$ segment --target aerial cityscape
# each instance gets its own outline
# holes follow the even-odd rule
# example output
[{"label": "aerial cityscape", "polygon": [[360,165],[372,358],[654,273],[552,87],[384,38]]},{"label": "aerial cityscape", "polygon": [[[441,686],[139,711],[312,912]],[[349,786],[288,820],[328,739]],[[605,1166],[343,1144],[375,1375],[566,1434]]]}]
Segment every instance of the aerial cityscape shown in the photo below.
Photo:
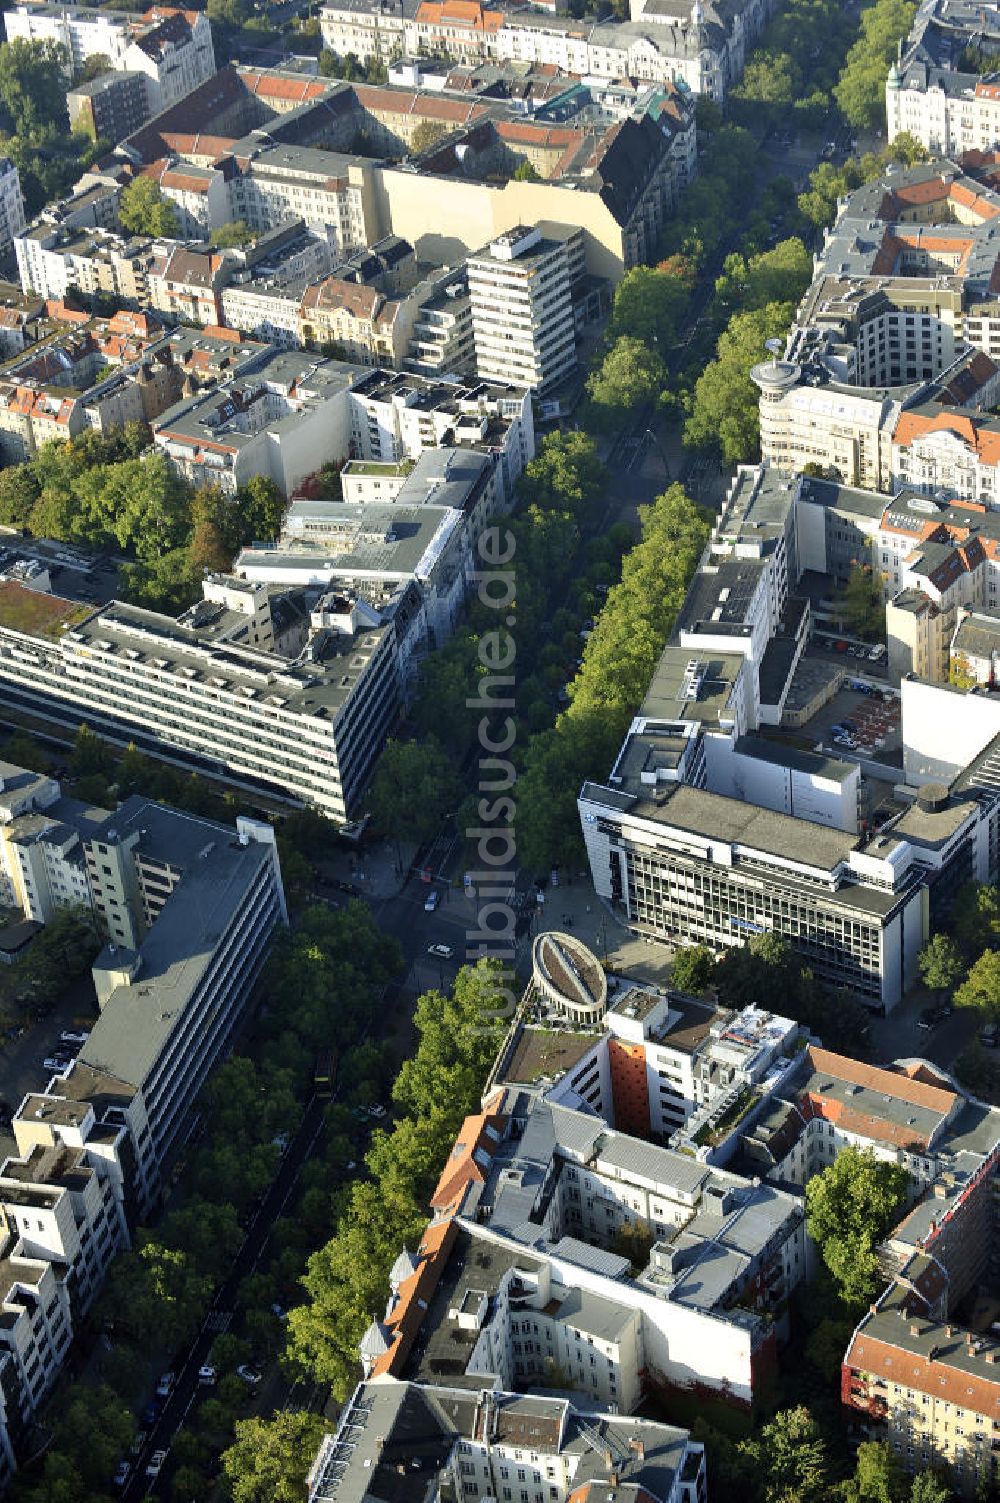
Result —
[{"label": "aerial cityscape", "polygon": [[7,0],[0,37],[0,1496],[23,1503],[933,1503],[1000,1500],[1000,6],[971,0],[195,0],[191,6]]}]

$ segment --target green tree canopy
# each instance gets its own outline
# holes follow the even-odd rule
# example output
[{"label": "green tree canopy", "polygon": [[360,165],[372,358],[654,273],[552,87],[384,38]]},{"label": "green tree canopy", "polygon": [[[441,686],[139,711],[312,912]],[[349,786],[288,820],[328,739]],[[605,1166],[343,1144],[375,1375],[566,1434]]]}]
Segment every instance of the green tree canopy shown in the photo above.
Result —
[{"label": "green tree canopy", "polygon": [[944,992],[953,989],[963,977],[965,967],[954,941],[942,933],[935,933],[919,954],[919,966],[922,979],[928,988]]},{"label": "green tree canopy", "polygon": [[755,458],[759,451],[759,393],[749,376],[752,366],[766,357],[765,345],[768,339],[784,336],[793,312],[791,303],[775,302],[734,316],[718,342],[716,357],[703,371],[696,384],[684,433],[684,443],[696,448],[717,448],[727,463],[741,463]]},{"label": "green tree canopy", "polygon": [[132,233],[156,237],[175,237],[179,232],[179,220],[173,204],[164,196],[158,183],[152,177],[138,176],[123,188],[119,201],[118,216],[122,227]]},{"label": "green tree canopy", "polygon": [[802,1406],[780,1412],[762,1426],[758,1436],[742,1443],[741,1450],[753,1461],[761,1503],[812,1503],[826,1494],[830,1477],[830,1463],[826,1444],[815,1418]]},{"label": "green tree canopy", "polygon": [[875,128],[884,121],[886,78],[889,66],[895,55],[898,42],[908,34],[917,6],[909,0],[875,0],[874,4],[861,11],[860,34],[848,54],[834,93],[838,106],[850,124],[858,128]]},{"label": "green tree canopy", "polygon": [[847,583],[840,597],[840,603],[846,628],[855,635],[869,640],[884,634],[885,622],[882,576],[869,563],[853,564]]},{"label": "green tree canopy", "polygon": [[585,647],[582,668],[568,687],[570,703],[553,727],[530,740],[517,788],[517,835],[519,856],[530,869],[579,860],[581,843],[575,801],[581,783],[598,767],[610,764],[629,721],[641,701],[708,536],[707,518],[676,484],[642,511],[642,540],[624,557],[621,582],[610,590]]},{"label": "green tree canopy", "polygon": [[52,127],[65,127],[67,120],[66,87],[69,59],[65,48],[53,42],[16,38],[0,45],[0,103],[14,135],[39,144]]},{"label": "green tree canopy", "polygon": [[992,1021],[1000,1021],[1000,950],[987,950],[972,964],[964,983],[955,990],[953,995],[956,1006],[978,1009]]},{"label": "green tree canopy", "polygon": [[867,1441],[861,1443],[858,1449],[854,1476],[844,1485],[844,1503],[903,1503],[910,1491],[909,1482],[901,1462],[887,1441]]},{"label": "green tree canopy", "polygon": [[420,121],[412,133],[410,145],[411,152],[415,155],[419,155],[431,149],[439,143],[447,133],[445,127],[441,122],[429,119]]},{"label": "green tree canopy", "polygon": [[896,1164],[877,1160],[872,1152],[848,1147],[825,1169],[806,1183],[807,1228],[846,1305],[859,1308],[873,1297],[878,1282],[877,1245],[892,1227],[909,1190],[909,1177],[905,1169]]},{"label": "green tree canopy", "polygon": [[951,922],[956,942],[966,956],[974,958],[987,948],[997,947],[1000,937],[1000,890],[997,886],[970,881],[959,890],[952,909]]},{"label": "green tree canopy", "polygon": [[628,271],[616,288],[610,329],[612,336],[623,336],[638,339],[647,344],[656,344],[662,359],[676,339],[678,327],[689,302],[688,290],[680,278],[646,266],[637,266]]},{"label": "green tree canopy", "polygon": [[252,243],[255,238],[255,234],[243,220],[228,221],[212,231],[210,237],[210,245],[217,249],[240,249]]},{"label": "green tree canopy", "polygon": [[235,1429],[236,1441],[222,1455],[222,1468],[234,1503],[300,1503],[305,1491],[305,1479],[327,1427],[322,1415],[287,1409],[269,1419],[253,1418],[237,1421]]},{"label": "green tree canopy", "polygon": [[422,843],[439,832],[445,815],[457,810],[461,794],[461,788],[450,762],[438,743],[431,740],[402,742],[391,739],[384,748],[367,794],[367,806],[378,830],[396,839]]},{"label": "green tree canopy", "polygon": [[748,258],[735,251],[725,258],[722,275],[716,281],[716,295],[727,308],[743,310],[761,309],[771,303],[797,303],[806,291],[812,278],[812,258],[799,238],[790,238],[780,242],[771,249]]},{"label": "green tree canopy", "polygon": [[535,456],[525,468],[519,482],[519,490],[525,502],[536,505],[543,511],[552,509],[570,511],[582,524],[591,519],[594,504],[606,485],[607,473],[599,458],[595,439],[579,430],[545,435]]},{"label": "green tree canopy", "polygon": [[712,982],[715,969],[715,958],[706,945],[695,944],[682,946],[675,954],[671,969],[671,985],[679,990],[694,995],[704,992]]},{"label": "green tree canopy", "polygon": [[638,338],[619,336],[612,345],[598,369],[587,378],[587,389],[601,424],[609,423],[624,412],[629,412],[644,403],[657,400],[666,386],[666,368],[658,354]]}]

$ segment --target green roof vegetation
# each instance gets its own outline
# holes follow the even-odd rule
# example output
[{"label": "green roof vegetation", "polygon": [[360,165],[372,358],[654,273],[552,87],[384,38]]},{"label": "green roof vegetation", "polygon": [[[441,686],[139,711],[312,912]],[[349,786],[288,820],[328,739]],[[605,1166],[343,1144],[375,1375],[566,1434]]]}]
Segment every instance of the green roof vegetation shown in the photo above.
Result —
[{"label": "green roof vegetation", "polygon": [[706,1124],[695,1134],[694,1141],[698,1146],[715,1145],[721,1142],[738,1122],[744,1118],[759,1099],[759,1093],[755,1087],[747,1085],[739,1094],[734,1102],[718,1119]]},{"label": "green roof vegetation", "polygon": [[14,581],[0,582],[0,626],[29,635],[52,639],[56,639],[64,629],[84,621],[93,613],[94,607],[30,589]]}]

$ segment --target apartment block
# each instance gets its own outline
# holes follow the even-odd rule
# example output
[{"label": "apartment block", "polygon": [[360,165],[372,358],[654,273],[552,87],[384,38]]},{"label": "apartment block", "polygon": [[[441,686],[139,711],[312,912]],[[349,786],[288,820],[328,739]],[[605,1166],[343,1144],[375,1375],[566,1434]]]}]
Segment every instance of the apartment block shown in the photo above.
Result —
[{"label": "apartment block", "polygon": [[8,158],[0,158],[0,250],[8,250],[23,232],[26,224],[24,206],[17,169]]},{"label": "apartment block", "polygon": [[654,1503],[705,1503],[707,1488],[704,1449],[680,1429],[646,1420],[623,1420],[579,1408],[566,1398],[498,1392],[439,1382],[433,1384],[394,1381],[360,1384],[342,1413],[337,1429],[325,1437],[308,1476],[308,1503],[361,1503],[366,1496],[383,1497],[389,1491],[402,1503],[420,1503],[430,1478],[444,1496],[468,1500],[487,1495],[508,1501],[527,1493],[527,1503],[568,1503],[569,1498],[595,1503],[597,1496],[628,1496],[640,1492]]},{"label": "apartment block", "polygon": [[1000,134],[996,80],[992,62],[1000,53],[1000,39],[994,14],[965,0],[929,0],[916,11],[910,31],[888,73],[885,94],[889,138],[906,130],[932,152],[959,157],[966,153],[992,152]]},{"label": "apartment block", "polygon": [[427,0],[389,12],[371,1],[335,0],[325,5],[320,15],[325,45],[341,54],[352,52],[362,59],[437,54],[462,62],[491,59],[548,66],[582,77],[616,79],[628,77],[666,85],[680,78],[689,89],[720,101],[741,74],[748,46],[760,33],[771,11],[764,0],[753,0],[734,9],[699,3],[679,7],[648,0],[633,3],[628,21],[605,25],[554,13],[552,7],[525,9],[490,8],[479,0]]},{"label": "apartment block", "polygon": [[84,843],[95,822],[96,810],[62,797],[57,780],[4,763],[0,765],[0,890],[5,906],[20,910],[26,920],[44,925],[58,909],[90,908],[90,897],[84,857]]},{"label": "apartment block", "polygon": [[607,787],[585,783],[579,802],[594,883],[598,894],[620,906],[632,927],[682,943],[704,943],[717,950],[768,930],[785,935],[822,980],[858,994],[880,1009],[890,1010],[916,978],[916,957],[928,934],[922,890],[906,843],[891,841],[873,843],[797,818],[685,785],[646,790],[624,783]]},{"label": "apartment block", "polygon": [[400,676],[407,692],[427,651],[444,643],[455,629],[479,564],[476,543],[484,527],[508,505],[497,456],[469,448],[424,451],[412,466],[349,461],[342,472],[343,501],[295,499],[287,512],[282,536],[274,547],[249,547],[235,559],[234,571],[246,580],[340,593],[355,592],[394,625]]},{"label": "apartment block", "polygon": [[123,311],[108,319],[87,320],[49,338],[45,343],[8,363],[0,374],[0,453],[7,463],[19,463],[31,457],[42,443],[57,437],[71,437],[90,428],[102,431],[150,421],[180,396],[183,378],[181,366],[173,358],[172,342],[155,318]]},{"label": "apartment block", "polygon": [[[141,116],[136,125],[176,103],[216,73],[210,23],[204,13],[154,6],[143,13],[95,12],[84,8],[32,2],[18,5],[3,16],[7,40],[49,41],[65,48],[71,76],[77,74],[90,56],[106,56],[113,71],[142,78]],[[105,124],[131,126],[128,118],[141,104],[137,88],[127,95],[117,91],[113,104],[110,98],[100,106]],[[73,92],[81,102],[74,107],[86,119],[85,95],[77,88]],[[108,137],[114,145],[123,138],[116,134]],[[101,94],[111,88],[101,79]]]},{"label": "apartment block", "polygon": [[[518,226],[491,241],[488,247],[468,259],[467,268],[477,372],[487,380],[507,380],[541,393],[564,381],[576,367],[575,334],[570,288],[572,246],[561,240],[545,239],[537,227]],[[580,258],[582,262],[582,236],[576,235]]]},{"label": "apartment block", "polygon": [[[578,1059],[568,1061],[562,1077],[548,1091],[549,1101],[595,1113],[617,1129],[639,1138],[667,1141],[670,1146],[713,1163],[727,1164],[760,1105],[780,1089],[792,1071],[801,1030],[791,1020],[751,1006],[735,1012],[626,978],[618,978],[601,1023],[590,1024],[597,1038],[576,1038]],[[537,1006],[545,991],[536,962],[528,1005],[541,1028],[565,1009],[547,996],[548,1006]],[[514,1049],[531,1050],[531,1029],[514,1042]],[[509,1078],[517,1079],[517,1064],[512,1060],[503,1067]],[[573,974],[568,965],[563,967],[564,978]]]},{"label": "apartment block", "polygon": [[119,142],[140,128],[149,117],[147,78],[141,71],[108,71],[93,79],[73,85],[66,95],[71,129],[85,133],[94,141]]},{"label": "apartment block", "polygon": [[[853,1421],[867,1434],[889,1442],[905,1470],[935,1467],[946,1472],[956,1494],[970,1496],[996,1473],[998,1391],[996,1373],[1000,1351],[991,1322],[992,1305],[988,1296],[995,1253],[997,1168],[1000,1152],[996,1112],[980,1103],[967,1100],[951,1125],[948,1157],[924,1197],[911,1207],[887,1240],[882,1252],[891,1282],[854,1331],[843,1362],[841,1398]],[[969,1313],[967,1325],[955,1318],[957,1308]]]},{"label": "apartment block", "polygon": [[[100,1013],[78,1058],[19,1104],[12,1123],[17,1152],[0,1163],[0,1277],[4,1317],[0,1325],[0,1477],[7,1481],[26,1447],[28,1424],[61,1372],[70,1342],[93,1303],[112,1259],[159,1200],[174,1156],[190,1127],[190,1109],[209,1071],[228,1047],[263,965],[273,928],[287,919],[273,829],[257,820],[240,818],[235,831],[140,798],[130,798],[114,814],[63,797],[56,781],[5,764],[2,795],[5,898],[44,921],[61,905],[90,909],[107,942],[94,964],[93,975]],[[19,862],[24,853],[48,847],[45,864]]]},{"label": "apartment block", "polygon": [[[389,239],[406,240],[423,263],[453,267],[497,236],[520,225],[565,226],[583,231],[586,270],[594,277],[617,281],[627,268],[650,258],[679,193],[697,170],[693,98],[673,83],[637,93],[621,108],[610,109],[587,88],[566,95],[564,122],[527,120],[518,106],[391,86],[354,85],[229,68],[127,140],[128,159],[147,165],[174,154],[198,167],[220,167],[229,185],[229,219],[242,219],[259,232],[291,214],[304,218],[339,258],[351,258]],[[444,125],[445,135],[430,149],[409,161],[411,135],[425,119]],[[536,168],[533,181],[514,176],[525,162]]]},{"label": "apartment block", "polygon": [[375,203],[376,164],[312,146],[279,146],[254,148],[246,159],[236,156],[241,171],[229,183],[229,218],[246,222],[253,231],[266,231],[288,217],[302,218],[310,229],[326,238],[336,256],[350,255],[380,238]]},{"label": "apartment block", "polygon": [[646,1389],[703,1387],[724,1390],[736,1404],[748,1404],[775,1359],[777,1331],[787,1293],[804,1274],[806,1254],[802,1206],[793,1196],[610,1129],[595,1113],[556,1105],[535,1092],[514,1086],[493,1092],[480,1116],[467,1119],[431,1202],[436,1214],[416,1255],[406,1253],[395,1269],[385,1318],[373,1322],[360,1348],[366,1375],[431,1382],[446,1372],[498,1387],[564,1387],[563,1374],[597,1407],[630,1414]]},{"label": "apartment block", "polygon": [[467,281],[464,275],[447,278],[433,294],[421,303],[415,314],[409,344],[403,363],[405,369],[431,377],[436,377],[451,373],[464,375],[475,366],[475,348],[471,304]]},{"label": "apartment block", "polygon": [[454,445],[488,449],[499,461],[497,479],[507,508],[512,504],[514,484],[536,451],[530,393],[522,387],[500,383],[436,380],[409,373],[369,372],[356,381],[351,392],[350,434],[352,454],[362,460],[394,463],[418,459],[423,451]]},{"label": "apartment block", "polygon": [[[848,195],[817,259],[814,282],[798,311],[783,358],[759,364],[753,374],[761,392],[762,453],[769,462],[795,472],[810,464],[851,484],[888,491],[903,483],[952,485],[970,499],[988,499],[996,487],[988,452],[992,425],[983,416],[996,403],[995,358],[1000,352],[993,286],[998,261],[997,220],[1000,208],[989,162],[967,159],[963,168],[940,160],[899,171],[888,184],[876,181]],[[984,423],[982,444],[977,443],[978,423]]]}]

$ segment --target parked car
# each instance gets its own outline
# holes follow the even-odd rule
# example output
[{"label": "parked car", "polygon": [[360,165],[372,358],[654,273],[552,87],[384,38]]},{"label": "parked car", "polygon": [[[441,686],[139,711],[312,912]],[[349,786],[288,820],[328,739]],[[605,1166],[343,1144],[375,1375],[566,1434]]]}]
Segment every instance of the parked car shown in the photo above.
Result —
[{"label": "parked car", "polygon": [[241,1364],[236,1369],[236,1373],[249,1387],[254,1388],[260,1384],[261,1380],[261,1375],[245,1364]]},{"label": "parked car", "polygon": [[175,1384],[175,1375],[171,1370],[161,1375],[156,1390],[156,1396],[161,1399],[167,1399],[172,1392]]},{"label": "parked car", "polygon": [[383,1120],[387,1115],[387,1110],[382,1104],[373,1104],[368,1109],[369,1116],[376,1120]]},{"label": "parked car", "polygon": [[278,1303],[276,1302],[271,1305],[271,1313],[280,1321],[285,1322],[288,1318],[287,1311]]},{"label": "parked car", "polygon": [[168,1451],[161,1449],[153,1453],[146,1468],[146,1477],[151,1480],[155,1480],[159,1475],[167,1457]]},{"label": "parked car", "polygon": [[67,1045],[77,1045],[81,1046],[86,1043],[90,1036],[89,1030],[87,1031],[65,1031],[60,1034],[60,1043]]},{"label": "parked car", "polygon": [[439,943],[429,946],[427,954],[442,959],[451,959],[453,955],[453,948],[443,943]]},{"label": "parked car", "polygon": [[428,894],[424,904],[424,908],[426,912],[434,912],[439,904],[440,898],[440,893],[438,889],[432,889]]},{"label": "parked car", "polygon": [[990,1048],[996,1047],[1000,1038],[1000,1027],[995,1023],[990,1023],[983,1026],[978,1033],[978,1038],[981,1045]]},{"label": "parked car", "polygon": [[924,1029],[932,1029],[951,1016],[954,1010],[950,1003],[941,1003],[941,1004],[925,1008],[921,1013],[918,1020],[918,1026]]},{"label": "parked car", "polygon": [[272,1145],[276,1147],[283,1153],[288,1149],[291,1141],[291,1135],[287,1132],[280,1132],[273,1137],[271,1141]]},{"label": "parked car", "polygon": [[53,1054],[45,1058],[43,1062],[43,1068],[53,1072],[63,1072],[69,1065],[72,1061],[71,1057],[58,1054]]},{"label": "parked car", "polygon": [[138,1460],[148,1440],[148,1436],[145,1430],[139,1429],[133,1438],[130,1448],[130,1456],[133,1461]]},{"label": "parked car", "polygon": [[142,1425],[148,1428],[155,1425],[159,1417],[162,1410],[162,1404],[155,1400],[145,1406],[142,1414],[141,1421]]},{"label": "parked car", "polygon": [[114,1488],[120,1491],[124,1490],[129,1480],[132,1468],[130,1462],[126,1460],[122,1460],[119,1464],[115,1472],[112,1480],[112,1484]]},{"label": "parked car", "polygon": [[199,1386],[208,1387],[215,1386],[217,1379],[217,1373],[215,1368],[210,1365],[204,1365],[199,1368],[198,1377]]}]

